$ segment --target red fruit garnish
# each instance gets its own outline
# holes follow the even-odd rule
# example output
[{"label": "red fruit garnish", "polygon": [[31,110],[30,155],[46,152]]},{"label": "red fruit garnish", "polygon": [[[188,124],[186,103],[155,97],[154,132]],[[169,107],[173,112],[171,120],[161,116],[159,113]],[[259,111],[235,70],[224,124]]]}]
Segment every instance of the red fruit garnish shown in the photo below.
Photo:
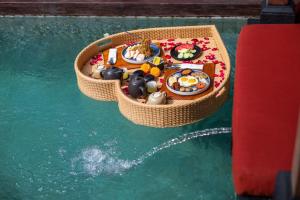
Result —
[{"label": "red fruit garnish", "polygon": [[196,39],[192,39],[190,40],[194,43],[196,43],[200,40]]},{"label": "red fruit garnish", "polygon": [[212,51],[217,51],[219,49],[217,48],[212,48]]},{"label": "red fruit garnish", "polygon": [[192,50],[194,49],[194,45],[192,44],[181,44],[183,45],[179,45],[178,48],[177,46],[175,50],[178,51],[183,49],[187,49]]},{"label": "red fruit garnish", "polygon": [[205,37],[204,40],[209,40],[209,38],[207,37]]},{"label": "red fruit garnish", "polygon": [[166,41],[170,41],[168,42],[173,41],[176,39],[169,39]]},{"label": "red fruit garnish", "polygon": [[214,64],[218,64],[220,62],[218,60],[214,60],[213,62]]},{"label": "red fruit garnish", "polygon": [[165,46],[168,44],[164,43],[160,43],[160,46],[164,47]]},{"label": "red fruit garnish", "polygon": [[163,48],[164,51],[168,51],[169,49],[170,48],[165,48],[167,47]]},{"label": "red fruit garnish", "polygon": [[205,44],[209,44],[211,42],[205,42]]}]

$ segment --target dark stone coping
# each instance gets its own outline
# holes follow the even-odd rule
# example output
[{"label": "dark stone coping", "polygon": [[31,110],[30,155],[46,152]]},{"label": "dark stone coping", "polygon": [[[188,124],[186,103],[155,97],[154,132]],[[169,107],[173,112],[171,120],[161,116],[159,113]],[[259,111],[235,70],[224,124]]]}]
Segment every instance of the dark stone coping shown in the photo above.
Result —
[{"label": "dark stone coping", "polygon": [[58,15],[91,16],[193,16],[197,17],[210,16],[258,16],[260,13],[260,0],[150,0],[87,0],[83,1],[75,0],[58,0],[54,1],[46,0],[31,0],[27,1],[19,0],[0,0],[0,15]]}]

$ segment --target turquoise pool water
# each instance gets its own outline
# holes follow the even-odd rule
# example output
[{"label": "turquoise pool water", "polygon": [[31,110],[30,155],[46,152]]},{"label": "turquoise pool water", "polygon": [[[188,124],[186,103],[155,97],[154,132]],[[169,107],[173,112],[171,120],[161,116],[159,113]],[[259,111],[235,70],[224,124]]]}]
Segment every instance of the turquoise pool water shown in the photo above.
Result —
[{"label": "turquoise pool water", "polygon": [[216,133],[211,128],[231,127],[232,91],[229,99],[219,111],[201,122],[177,128],[157,129],[135,125],[121,116],[115,103],[95,101],[81,94],[76,85],[76,79],[73,69],[73,61],[78,52],[89,43],[102,37],[104,33],[113,33],[133,29],[149,27],[206,24],[216,24],[224,41],[230,55],[233,68],[231,81],[233,81],[236,40],[241,27],[246,21],[242,19],[159,18],[132,17],[120,18],[96,17],[0,17],[0,184],[0,200],[67,199],[189,199],[222,200],[235,198],[231,175],[231,134],[227,133],[229,129],[223,129],[226,133],[222,134],[192,138],[203,134]]}]

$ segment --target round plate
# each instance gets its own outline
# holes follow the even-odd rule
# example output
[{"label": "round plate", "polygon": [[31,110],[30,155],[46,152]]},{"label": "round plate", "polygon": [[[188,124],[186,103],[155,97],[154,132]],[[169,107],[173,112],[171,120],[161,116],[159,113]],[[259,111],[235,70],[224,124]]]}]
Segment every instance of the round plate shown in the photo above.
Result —
[{"label": "round plate", "polygon": [[[208,75],[202,71],[200,70],[195,70],[189,69],[190,70],[192,71],[191,73],[186,75],[182,75],[182,71],[187,70],[189,70],[188,69],[183,69],[176,72],[169,76],[169,77],[166,81],[166,85],[169,90],[174,93],[179,95],[186,96],[194,95],[199,94],[205,91],[209,88],[210,84],[210,79]],[[200,82],[202,82],[206,84],[206,85],[204,88],[200,89],[197,88],[196,90],[190,92],[186,92],[178,91],[172,88],[173,87],[169,85],[169,80],[171,77],[175,77],[177,80],[181,77],[189,75],[190,77],[192,73],[196,73],[200,75],[192,76],[198,79],[197,80]],[[196,87],[194,86],[189,86],[192,87]]]},{"label": "round plate", "polygon": [[175,46],[171,49],[170,54],[173,58],[179,61],[186,61],[193,60],[199,57],[201,53],[202,52],[200,47],[196,45],[194,45],[194,50],[196,50],[196,52],[195,52],[193,57],[189,58],[178,58],[178,51],[174,50],[179,46],[181,45],[177,45]]},{"label": "round plate", "polygon": [[[150,48],[151,48],[153,53],[152,53],[153,55],[149,57],[147,57],[142,61],[138,61],[135,59],[131,59],[125,58],[125,56],[127,49],[129,46],[123,49],[122,54],[121,52],[122,57],[126,62],[134,64],[142,64],[147,62],[147,61],[152,59],[153,57],[161,55],[160,54],[160,49],[157,45],[152,43],[151,45],[150,43]],[[138,44],[136,43],[134,44],[130,46],[132,46]]]}]

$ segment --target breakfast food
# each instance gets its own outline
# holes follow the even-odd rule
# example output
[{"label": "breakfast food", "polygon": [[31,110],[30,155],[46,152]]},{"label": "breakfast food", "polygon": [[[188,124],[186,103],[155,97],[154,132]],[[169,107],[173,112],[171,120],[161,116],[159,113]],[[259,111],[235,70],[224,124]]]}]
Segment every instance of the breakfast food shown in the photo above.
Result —
[{"label": "breakfast food", "polygon": [[181,74],[183,75],[187,75],[191,73],[193,71],[190,69],[186,69],[182,71]]},{"label": "breakfast food", "polygon": [[135,60],[140,62],[145,60],[146,57],[150,57],[152,54],[152,50],[150,46],[151,42],[152,41],[148,39],[144,39],[139,43],[128,47],[124,56],[125,58],[130,59],[135,59]]},{"label": "breakfast food", "polygon": [[197,88],[201,89],[205,88],[206,84],[202,82],[201,82],[196,85],[197,87]]},{"label": "breakfast food", "polygon": [[177,83],[177,78],[173,76],[171,76],[168,80],[168,84],[171,86],[173,86],[174,83]]},{"label": "breakfast food", "polygon": [[141,65],[141,70],[145,72],[143,73],[149,73],[151,68],[150,64],[146,63],[145,63]]},{"label": "breakfast food", "polygon": [[172,85],[172,88],[175,90],[179,90],[180,88],[180,84],[178,82],[174,82]]},{"label": "breakfast food", "polygon": [[174,50],[178,52],[178,56],[176,56],[180,59],[186,59],[194,57],[194,55],[196,52],[196,50],[194,48],[195,46],[191,44],[184,44],[177,46]]},{"label": "breakfast food", "polygon": [[150,74],[154,76],[155,77],[159,77],[161,73],[161,70],[157,67],[152,67],[150,71]]},{"label": "breakfast food", "polygon": [[185,87],[189,87],[194,85],[198,83],[199,81],[198,79],[192,76],[183,76],[179,78],[178,81],[181,86]]},{"label": "breakfast food", "polygon": [[161,58],[156,56],[153,58],[153,64],[155,65],[159,65],[161,62]]},{"label": "breakfast food", "polygon": [[194,45],[190,44],[184,44],[177,46],[175,49],[176,51],[185,50],[183,49],[192,50],[194,49]]},{"label": "breakfast food", "polygon": [[128,68],[122,68],[123,72],[123,78],[122,76],[123,80],[127,80],[129,77],[129,73],[127,69]]},{"label": "breakfast food", "polygon": [[178,57],[178,58],[182,59],[182,58],[186,59],[194,57],[194,53],[196,53],[196,50],[192,50],[185,49],[177,51],[179,52]]},{"label": "breakfast food", "polygon": [[167,88],[174,93],[181,95],[192,95],[200,93],[208,88],[209,84],[210,84],[210,80],[207,74],[206,74],[200,70],[187,69],[183,69],[183,70],[178,71],[169,76],[167,80]]},{"label": "breakfast food", "polygon": [[184,61],[192,60],[199,56],[201,51],[200,47],[196,45],[192,44],[180,44],[182,45],[175,46],[171,51],[171,56],[177,60],[186,60]]}]

